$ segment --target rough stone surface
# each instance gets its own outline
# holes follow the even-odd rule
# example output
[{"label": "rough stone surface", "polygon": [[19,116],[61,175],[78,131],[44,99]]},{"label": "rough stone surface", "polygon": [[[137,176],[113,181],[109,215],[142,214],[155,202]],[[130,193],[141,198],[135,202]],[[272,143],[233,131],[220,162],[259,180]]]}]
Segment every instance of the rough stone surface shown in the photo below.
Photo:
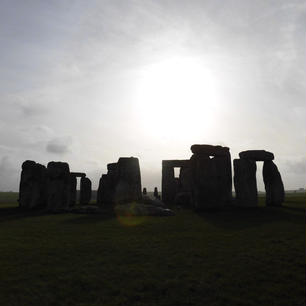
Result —
[{"label": "rough stone surface", "polygon": [[81,178],[80,187],[80,203],[81,205],[85,205],[89,204],[89,203],[91,199],[92,188],[92,184],[89,178],[85,177],[83,177]]},{"label": "rough stone surface", "polygon": [[[208,153],[209,146],[203,144],[204,150],[201,151],[197,148],[202,146],[198,144],[195,150],[193,146],[192,147],[196,153],[190,158],[192,177],[192,203],[195,210],[200,210],[221,207],[230,204],[232,199],[231,189],[232,191],[231,158],[228,148],[219,146],[210,146],[215,149],[209,152]],[[214,153],[216,157],[210,158],[209,156],[213,155]],[[208,146],[208,149],[205,148]]]},{"label": "rough stone surface", "polygon": [[274,158],[274,154],[270,152],[263,150],[246,150],[248,151],[243,151],[239,153],[239,157],[242,159],[248,159],[256,161],[266,161],[273,160]]},{"label": "rough stone surface", "polygon": [[256,207],[258,203],[258,197],[256,177],[256,162],[252,160],[246,159],[234,159],[234,183],[236,195],[236,204],[240,206],[249,207]]},{"label": "rough stone surface", "polygon": [[47,209],[52,210],[65,209],[69,207],[70,201],[70,195],[71,191],[70,184],[70,174],[69,167],[68,163],[60,162],[52,162],[54,161],[48,163],[47,170]]},{"label": "rough stone surface", "polygon": [[283,184],[282,179],[277,167],[274,163],[273,161],[265,161],[263,167],[263,177],[265,186],[266,194],[266,205],[269,206],[281,206],[284,201],[285,197],[284,185]]},{"label": "rough stone surface", "polygon": [[19,207],[27,209],[31,209],[39,207],[43,207],[46,205],[46,201],[47,183],[46,185],[47,177],[47,172],[46,167],[33,161],[27,160],[22,164],[22,168],[20,184],[19,191]]},{"label": "rough stone surface", "polygon": [[204,144],[195,144],[191,146],[191,149],[192,153],[197,154],[203,154],[209,156],[227,156],[229,153],[229,148],[218,145],[217,146]]}]

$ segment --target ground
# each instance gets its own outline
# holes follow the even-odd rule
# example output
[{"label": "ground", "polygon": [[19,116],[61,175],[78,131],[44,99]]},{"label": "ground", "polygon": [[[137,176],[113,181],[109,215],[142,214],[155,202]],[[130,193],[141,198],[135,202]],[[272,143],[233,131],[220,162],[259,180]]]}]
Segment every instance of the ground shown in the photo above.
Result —
[{"label": "ground", "polygon": [[20,213],[16,207],[16,193],[0,193],[0,297],[1,305],[75,305],[227,305],[243,306],[250,305],[273,305],[282,306],[305,305],[305,194],[289,194],[283,208],[259,207],[255,209],[237,209],[197,214],[185,209],[176,210],[176,217],[154,217],[120,218],[111,215],[107,216],[70,214],[44,215],[37,213]]}]

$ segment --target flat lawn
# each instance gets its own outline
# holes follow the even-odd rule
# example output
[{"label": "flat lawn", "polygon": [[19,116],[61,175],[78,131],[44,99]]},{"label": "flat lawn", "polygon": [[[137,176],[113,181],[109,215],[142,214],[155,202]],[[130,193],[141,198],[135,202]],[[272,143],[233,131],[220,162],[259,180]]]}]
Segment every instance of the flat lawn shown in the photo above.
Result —
[{"label": "flat lawn", "polygon": [[305,305],[305,194],[289,195],[283,208],[259,207],[255,209],[235,209],[197,214],[185,209],[177,210],[175,217],[159,217],[119,218],[114,216],[84,215],[73,214],[47,215],[23,213],[14,208],[12,202],[5,204],[4,195],[0,195],[0,305],[7,305],[199,305],[269,305],[300,306]]}]

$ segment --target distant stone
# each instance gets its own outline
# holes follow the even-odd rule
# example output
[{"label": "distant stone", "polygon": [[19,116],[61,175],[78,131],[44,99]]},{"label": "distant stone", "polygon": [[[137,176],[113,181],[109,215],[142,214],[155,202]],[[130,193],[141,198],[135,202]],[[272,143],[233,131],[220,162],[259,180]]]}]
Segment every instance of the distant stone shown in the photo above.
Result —
[{"label": "distant stone", "polygon": [[92,188],[92,184],[89,178],[85,177],[83,177],[81,178],[80,189],[80,203],[81,205],[85,205],[89,204],[89,203],[91,199]]},{"label": "distant stone", "polygon": [[159,196],[158,192],[158,188],[156,187],[154,187],[154,193],[153,194],[155,198],[158,198]]},{"label": "distant stone", "polygon": [[218,145],[217,146],[204,144],[195,144],[191,146],[191,149],[192,153],[197,154],[203,154],[209,156],[227,156],[225,155],[229,154],[229,148]]},{"label": "distant stone", "polygon": [[256,161],[270,161],[274,159],[274,154],[270,152],[263,150],[246,150],[248,151],[243,151],[239,153],[239,157],[242,159],[248,159]]},{"label": "distant stone", "polygon": [[147,195],[147,190],[144,186],[143,191],[143,195]]},{"label": "distant stone", "polygon": [[265,186],[266,194],[266,205],[269,206],[281,206],[284,201],[285,197],[285,195],[284,186],[282,181],[281,176],[276,165],[275,165],[273,161],[266,161],[264,162],[263,171],[263,177]]}]

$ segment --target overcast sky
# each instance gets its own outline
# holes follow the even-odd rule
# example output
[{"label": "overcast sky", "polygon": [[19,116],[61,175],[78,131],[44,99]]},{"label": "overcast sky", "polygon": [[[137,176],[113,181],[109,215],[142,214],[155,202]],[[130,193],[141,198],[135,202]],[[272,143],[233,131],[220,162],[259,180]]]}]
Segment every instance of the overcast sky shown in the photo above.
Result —
[{"label": "overcast sky", "polygon": [[[68,161],[71,171],[85,171],[96,189],[100,175],[106,172],[106,163],[115,162],[121,156],[139,156],[143,185],[150,189],[161,184],[161,159],[191,158],[190,146],[194,143],[219,144],[229,146],[233,158],[237,158],[240,151],[251,149],[265,149],[275,154],[275,161],[282,175],[286,189],[305,187],[306,171],[306,1],[235,0],[221,1],[144,0],[32,1],[0,0],[0,190],[18,190],[22,161],[29,159],[46,165],[51,160]],[[262,191],[262,178],[257,183]]]}]

